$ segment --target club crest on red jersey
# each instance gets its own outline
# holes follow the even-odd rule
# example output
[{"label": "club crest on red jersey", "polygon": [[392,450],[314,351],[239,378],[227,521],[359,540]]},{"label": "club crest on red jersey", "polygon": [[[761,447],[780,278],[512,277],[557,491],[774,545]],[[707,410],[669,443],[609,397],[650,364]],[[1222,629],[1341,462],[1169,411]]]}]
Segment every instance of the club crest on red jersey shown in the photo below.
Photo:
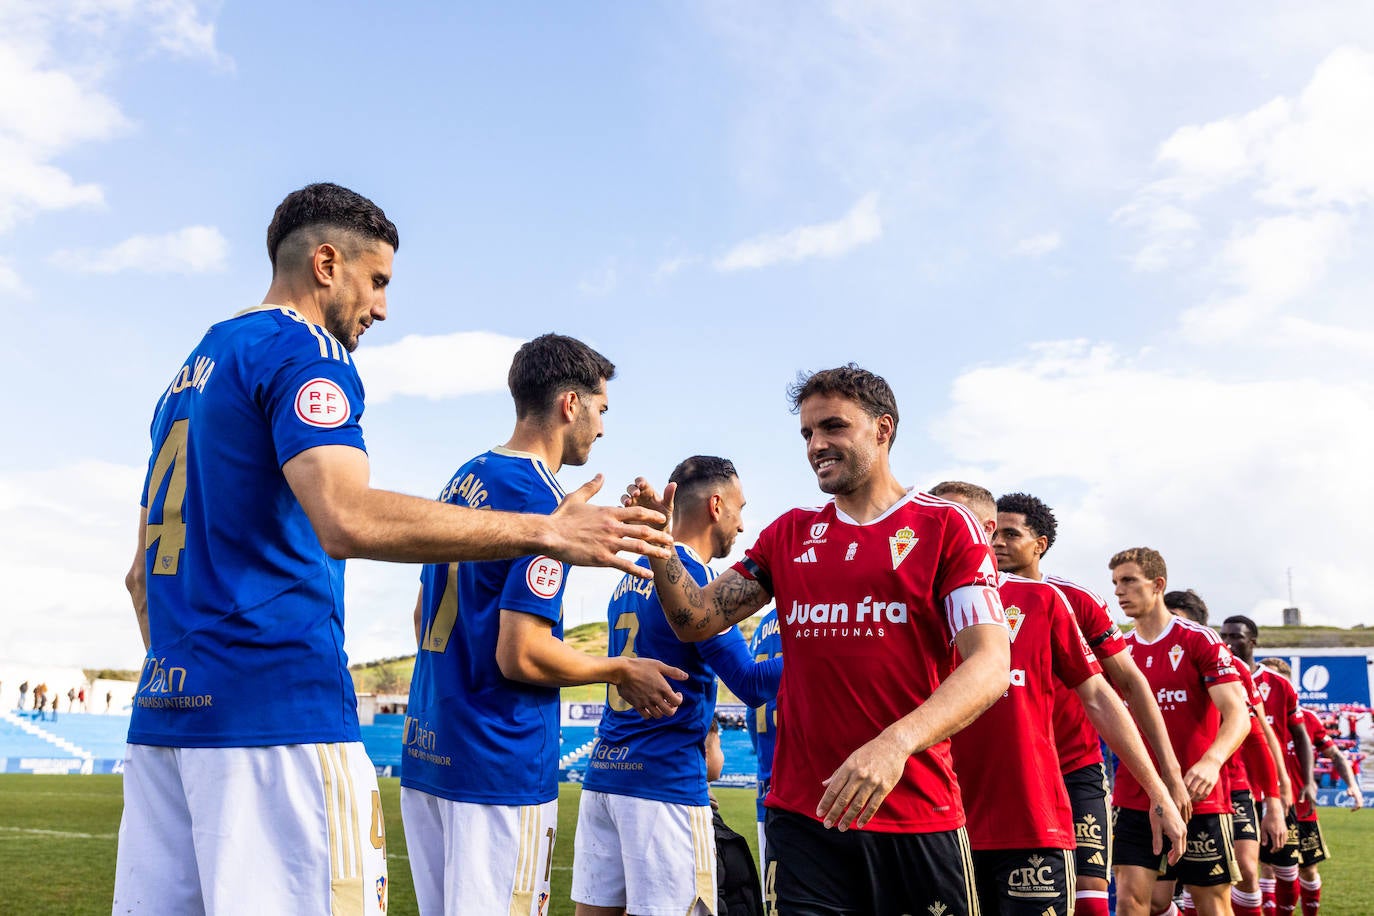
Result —
[{"label": "club crest on red jersey", "polygon": [[914,532],[910,527],[903,527],[889,537],[893,567],[894,571],[910,553],[912,549],[918,542]]},{"label": "club crest on red jersey", "polygon": [[1017,605],[1004,607],[1004,611],[1008,625],[1011,639],[1014,643],[1023,621],[1023,614]]},{"label": "club crest on red jersey", "polygon": [[1183,648],[1178,644],[1174,644],[1170,649],[1168,653],[1168,657],[1173,669],[1177,670],[1184,654]]}]

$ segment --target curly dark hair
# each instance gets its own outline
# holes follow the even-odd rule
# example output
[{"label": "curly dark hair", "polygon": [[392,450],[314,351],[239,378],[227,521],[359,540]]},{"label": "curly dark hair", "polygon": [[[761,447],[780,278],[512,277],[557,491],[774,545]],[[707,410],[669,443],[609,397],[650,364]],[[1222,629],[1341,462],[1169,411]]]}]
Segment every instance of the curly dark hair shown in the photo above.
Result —
[{"label": "curly dark hair", "polygon": [[1045,503],[1035,496],[1021,492],[1003,494],[996,501],[997,511],[1001,512],[1022,514],[1025,519],[1027,526],[1036,537],[1045,537],[1047,541],[1045,552],[1054,544],[1057,534],[1057,521],[1053,512]]}]

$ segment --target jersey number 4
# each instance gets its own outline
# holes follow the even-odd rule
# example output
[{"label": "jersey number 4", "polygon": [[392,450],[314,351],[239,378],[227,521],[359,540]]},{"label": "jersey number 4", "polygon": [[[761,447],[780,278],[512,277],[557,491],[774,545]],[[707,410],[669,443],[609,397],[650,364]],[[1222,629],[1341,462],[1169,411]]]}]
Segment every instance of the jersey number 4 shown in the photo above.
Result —
[{"label": "jersey number 4", "polygon": [[166,491],[161,505],[160,522],[146,524],[144,550],[158,544],[152,565],[151,574],[175,576],[178,572],[180,558],[186,542],[186,526],[183,513],[187,484],[186,457],[189,419],[175,420],[156,455],[149,481],[149,515],[155,514],[153,503],[156,494],[166,480]]}]

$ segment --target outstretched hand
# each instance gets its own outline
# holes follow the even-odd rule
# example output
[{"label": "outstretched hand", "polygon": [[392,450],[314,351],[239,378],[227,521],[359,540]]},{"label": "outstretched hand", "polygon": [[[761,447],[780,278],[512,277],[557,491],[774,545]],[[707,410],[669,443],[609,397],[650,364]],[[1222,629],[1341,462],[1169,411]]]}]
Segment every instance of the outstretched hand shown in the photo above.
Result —
[{"label": "outstretched hand", "polygon": [[652,572],[627,557],[619,557],[620,550],[651,557],[667,558],[672,555],[673,540],[665,530],[667,519],[663,512],[627,503],[621,507],[590,506],[589,501],[601,488],[604,478],[600,474],[566,496],[551,516],[554,539],[548,551],[550,556],[574,565],[611,567],[642,578],[652,577]]},{"label": "outstretched hand", "polygon": [[627,489],[621,500],[622,506],[628,508],[638,508],[650,511],[663,517],[663,530],[671,530],[671,522],[677,483],[668,483],[660,497],[651,484],[644,477],[638,477]]},{"label": "outstretched hand", "polygon": [[883,732],[852,753],[831,776],[822,783],[826,788],[815,813],[827,829],[837,827],[841,831],[864,827],[879,809],[885,799],[902,777],[910,753]]}]

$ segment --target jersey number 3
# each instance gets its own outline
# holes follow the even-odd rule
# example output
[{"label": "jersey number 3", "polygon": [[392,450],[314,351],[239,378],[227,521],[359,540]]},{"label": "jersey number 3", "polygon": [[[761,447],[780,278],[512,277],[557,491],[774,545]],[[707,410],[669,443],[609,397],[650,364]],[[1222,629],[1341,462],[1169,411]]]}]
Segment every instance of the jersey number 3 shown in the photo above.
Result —
[{"label": "jersey number 3", "polygon": [[145,550],[157,544],[151,570],[151,574],[173,576],[178,573],[180,558],[186,542],[186,526],[183,513],[187,484],[186,457],[189,419],[175,420],[156,455],[149,481],[149,511],[152,516],[154,497],[166,480],[166,489],[161,508],[161,523],[147,523],[144,546]]}]

